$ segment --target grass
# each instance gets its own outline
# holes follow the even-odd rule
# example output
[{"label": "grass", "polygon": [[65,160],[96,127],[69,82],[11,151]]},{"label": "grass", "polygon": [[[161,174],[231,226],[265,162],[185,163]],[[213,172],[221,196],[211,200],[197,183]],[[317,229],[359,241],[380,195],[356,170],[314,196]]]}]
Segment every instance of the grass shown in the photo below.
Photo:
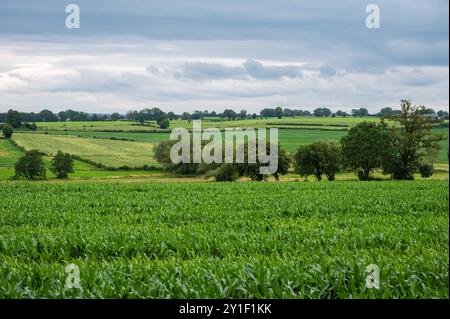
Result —
[{"label": "grass", "polygon": [[45,134],[36,134],[18,133],[13,136],[13,140],[19,145],[27,149],[37,149],[48,154],[54,154],[59,150],[82,157],[109,167],[118,167],[123,166],[138,167],[146,165],[158,165],[153,157],[153,144],[140,142],[111,140],[107,139],[96,139],[80,138],[73,136],[64,136]]},{"label": "grass", "polygon": [[[292,128],[287,129],[279,129],[279,142],[289,153],[294,154],[300,145],[308,144],[320,140],[338,140],[348,132],[343,131],[321,130],[315,130]],[[71,131],[69,131],[62,133],[59,131],[49,131],[49,135],[58,135],[63,134],[69,136],[76,136],[88,138],[94,138],[92,137],[108,139],[114,138],[119,139],[126,139],[141,142],[156,144],[164,140],[169,140],[170,133],[161,132],[157,133],[114,132]],[[447,139],[441,142],[440,141],[441,149],[438,155],[437,162],[442,163],[448,163],[447,153],[448,151],[448,129],[433,129],[433,134],[443,134]]]},{"label": "grass", "polygon": [[[342,118],[298,117],[292,118],[285,118],[279,119],[275,118],[259,119],[254,119],[230,121],[229,120],[219,121],[209,118],[202,120],[202,126],[206,128],[209,127],[221,128],[232,127],[244,127],[242,128],[252,127],[256,128],[263,127],[272,127],[276,126],[285,127],[316,127],[324,129],[329,129],[336,130],[352,126],[363,121],[378,121],[378,117],[370,117],[356,118],[352,117]],[[39,130],[96,131],[114,130],[133,131],[152,131],[157,130],[156,122],[148,122],[143,126],[135,121],[125,121],[67,122],[49,122],[37,123]],[[170,126],[172,128],[179,127],[192,128],[192,123],[185,120],[172,120]]]},{"label": "grass", "polygon": [[[449,298],[448,230],[449,226],[448,182],[431,181],[391,182],[280,183],[172,183],[138,184],[116,183],[66,183],[62,184],[12,182],[0,184],[0,298],[174,298]],[[79,266],[83,292],[64,290],[65,268],[70,262]],[[380,290],[365,288],[365,266],[376,263],[380,269]]]}]

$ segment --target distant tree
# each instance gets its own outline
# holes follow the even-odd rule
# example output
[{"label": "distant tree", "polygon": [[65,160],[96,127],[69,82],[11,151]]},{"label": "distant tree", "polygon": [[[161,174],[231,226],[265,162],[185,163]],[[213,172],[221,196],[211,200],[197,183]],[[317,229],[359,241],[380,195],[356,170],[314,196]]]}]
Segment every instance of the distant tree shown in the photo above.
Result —
[{"label": "distant tree", "polygon": [[57,153],[52,160],[51,164],[50,169],[56,176],[59,179],[63,179],[67,178],[69,173],[73,173],[74,169],[73,160],[71,155],[67,153],[63,153],[62,151],[58,151]]},{"label": "distant tree", "polygon": [[34,123],[30,123],[26,122],[24,124],[25,128],[29,129],[30,130],[35,131],[37,130],[37,126],[36,123],[32,122]]},{"label": "distant tree", "polygon": [[339,144],[335,142],[319,141],[308,145],[301,146],[297,151],[294,158],[295,163],[294,168],[297,173],[306,178],[308,175],[313,174],[319,182],[322,178],[322,174],[326,174],[328,181],[333,181],[337,172],[339,172],[341,165],[341,156]]},{"label": "distant tree", "polygon": [[186,112],[183,112],[181,116],[181,119],[184,120],[191,120],[191,116],[190,113]]},{"label": "distant tree", "polygon": [[422,178],[428,178],[432,176],[434,172],[434,169],[433,164],[428,163],[424,163],[419,166],[419,171]]},{"label": "distant tree", "polygon": [[347,117],[348,115],[346,112],[339,110],[336,112],[336,116],[343,117]]},{"label": "distant tree", "polygon": [[352,109],[352,116],[357,117],[364,117],[369,116],[369,113],[367,109],[365,108],[360,108],[358,109]]},{"label": "distant tree", "polygon": [[58,117],[60,121],[64,122],[68,120],[68,116],[66,112],[62,111],[58,113]]},{"label": "distant tree", "polygon": [[213,170],[206,172],[208,173],[204,176],[207,178],[213,177],[215,181],[220,182],[236,181],[239,177],[239,173],[235,166],[231,164],[222,164],[217,168]]},{"label": "distant tree", "polygon": [[25,178],[29,180],[44,179],[46,176],[45,166],[41,155],[39,151],[35,150],[30,150],[25,153],[18,161],[15,165],[15,178]]},{"label": "distant tree", "polygon": [[449,113],[445,111],[441,110],[437,112],[437,116],[438,114],[439,118],[444,119],[448,119],[449,117]]},{"label": "distant tree", "polygon": [[419,110],[419,114],[424,115],[426,115],[435,114],[435,113],[434,109],[430,108],[425,108],[425,107]]},{"label": "distant tree", "polygon": [[383,117],[389,117],[395,114],[394,113],[394,112],[392,108],[390,107],[385,107],[380,110],[380,116]]},{"label": "distant tree", "polygon": [[53,113],[52,111],[48,110],[43,110],[38,114],[38,118],[37,120],[41,122],[54,122],[58,121],[58,116]]},{"label": "distant tree", "polygon": [[223,113],[223,117],[224,117],[230,120],[234,120],[238,117],[237,116],[236,112],[230,109],[225,109]]},{"label": "distant tree", "polygon": [[282,115],[286,117],[293,117],[295,114],[295,112],[287,108],[286,107],[283,111],[283,114]]},{"label": "distant tree", "polygon": [[283,109],[280,107],[276,107],[274,111],[275,112],[275,116],[279,119],[281,119],[283,115]]},{"label": "distant tree", "polygon": [[340,142],[342,149],[343,161],[346,166],[356,171],[363,171],[357,176],[362,180],[369,180],[371,174],[374,169],[382,167],[383,162],[386,158],[391,146],[391,140],[388,130],[382,125],[377,125],[376,123],[364,121],[351,128],[347,135],[341,138]]},{"label": "distant tree", "polygon": [[178,118],[176,114],[173,112],[168,112],[167,114],[169,121],[172,121],[177,119]]},{"label": "distant tree", "polygon": [[260,112],[261,117],[266,118],[270,117],[274,117],[276,116],[275,111],[273,108],[266,108],[261,111]]},{"label": "distant tree", "polygon": [[422,106],[412,106],[410,101],[406,100],[401,100],[401,115],[390,117],[390,120],[395,122],[399,125],[388,126],[384,121],[382,122],[389,130],[390,136],[394,147],[394,151],[390,155],[388,159],[384,164],[384,171],[390,174],[395,179],[403,180],[404,179],[413,179],[414,175],[423,159],[430,153],[437,153],[433,150],[439,149],[439,142],[446,138],[441,134],[431,134],[431,128],[430,119],[422,115],[422,111],[426,108]]},{"label": "distant tree", "polygon": [[7,124],[6,123],[3,127],[2,132],[3,130],[3,136],[7,139],[11,138],[14,132],[13,127],[11,125]]},{"label": "distant tree", "polygon": [[6,119],[6,123],[10,125],[14,128],[18,128],[21,126],[22,122],[22,118],[19,112],[11,109],[7,112]]},{"label": "distant tree", "polygon": [[164,119],[163,119],[156,123],[158,124],[160,129],[165,129],[169,128],[170,124],[169,120],[166,118]]},{"label": "distant tree", "polygon": [[116,121],[120,119],[121,117],[119,113],[115,112],[116,113],[112,113],[110,117],[110,118],[112,121]]},{"label": "distant tree", "polygon": [[241,110],[238,116],[239,118],[239,119],[243,120],[246,119],[247,115],[247,111],[245,110]]},{"label": "distant tree", "polygon": [[327,117],[331,116],[332,112],[327,108],[318,108],[314,110],[313,114],[317,117]]}]

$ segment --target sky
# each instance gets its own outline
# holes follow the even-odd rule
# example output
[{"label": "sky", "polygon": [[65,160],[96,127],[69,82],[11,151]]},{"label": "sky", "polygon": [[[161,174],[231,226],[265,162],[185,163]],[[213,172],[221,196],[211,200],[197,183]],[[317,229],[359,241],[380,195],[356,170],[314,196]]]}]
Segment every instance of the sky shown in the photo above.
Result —
[{"label": "sky", "polygon": [[[444,110],[449,110],[449,2],[445,0],[414,1],[408,0],[342,0],[338,1],[260,0],[158,0],[149,1],[87,0],[69,1],[53,0],[0,0],[0,112],[12,109],[37,112],[43,109],[58,111],[70,108],[92,113],[124,113],[129,110],[155,107],[179,113],[199,110],[222,111],[227,108],[257,112],[266,107],[283,107],[312,110],[318,107],[327,107],[334,111],[365,107],[372,113],[386,106],[398,108],[401,99],[410,99],[413,103]],[[80,29],[67,29],[65,22],[68,14],[64,11],[71,2],[80,7]],[[372,3],[378,5],[380,12],[380,27],[368,29],[366,25],[366,6]]]}]

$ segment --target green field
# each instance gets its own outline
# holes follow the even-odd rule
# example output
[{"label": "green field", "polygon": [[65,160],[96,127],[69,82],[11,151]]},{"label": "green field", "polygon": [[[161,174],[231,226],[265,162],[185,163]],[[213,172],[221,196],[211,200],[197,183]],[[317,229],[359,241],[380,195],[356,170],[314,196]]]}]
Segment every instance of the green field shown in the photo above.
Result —
[{"label": "green field", "polygon": [[37,149],[48,154],[55,154],[59,150],[99,163],[109,167],[118,167],[122,166],[139,167],[146,165],[158,165],[153,157],[153,144],[149,143],[126,141],[122,141],[106,139],[80,138],[73,136],[62,136],[46,134],[36,134],[18,133],[13,136],[14,141],[20,146],[26,149]]},{"label": "green field", "polygon": [[[83,131],[68,131],[63,133],[60,131],[52,131],[47,134],[18,133],[13,137],[16,142],[27,149],[36,148],[47,153],[55,153],[60,150],[81,156],[81,157],[95,161],[111,167],[117,167],[125,165],[133,167],[137,167],[145,165],[152,166],[160,166],[152,157],[152,150],[155,144],[169,139],[170,133],[101,132]],[[347,133],[342,131],[298,129],[279,129],[279,142],[292,156],[300,145],[308,144],[320,140],[338,140]],[[434,129],[432,133],[439,134],[444,134],[447,138],[447,140],[441,142],[441,149],[438,155],[437,162],[442,163],[448,163],[447,152],[448,152],[448,129]],[[111,140],[111,138],[118,139],[124,139],[128,141],[116,140]]]},{"label": "green field", "polygon": [[[448,182],[425,181],[405,182],[384,182],[286,183],[155,183],[146,184],[112,183],[0,183],[0,298],[53,298],[74,297],[95,298],[328,298],[449,298],[449,236]],[[79,267],[83,292],[65,290],[65,268],[71,262]],[[380,267],[380,290],[365,288],[365,267],[374,263]]]}]

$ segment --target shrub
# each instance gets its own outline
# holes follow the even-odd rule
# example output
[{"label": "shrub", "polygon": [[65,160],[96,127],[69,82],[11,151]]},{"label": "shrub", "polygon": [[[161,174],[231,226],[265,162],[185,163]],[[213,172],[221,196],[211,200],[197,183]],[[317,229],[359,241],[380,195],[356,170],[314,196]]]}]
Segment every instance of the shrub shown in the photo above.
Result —
[{"label": "shrub", "polygon": [[419,167],[419,171],[421,175],[422,178],[427,178],[432,176],[434,172],[434,169],[433,164],[425,163],[426,164],[421,164]]},{"label": "shrub", "polygon": [[239,178],[239,174],[236,168],[236,167],[231,164],[223,164],[218,168],[206,174],[206,177],[214,177],[215,181],[221,182],[230,181],[234,181],[238,179]]},{"label": "shrub", "polygon": [[307,178],[308,175],[314,175],[319,182],[322,178],[322,174],[326,175],[328,180],[331,181],[335,180],[335,174],[340,171],[341,161],[341,155],[339,146],[336,142],[319,141],[309,145],[301,146],[297,151],[294,158],[295,162],[294,167],[295,171],[303,177]]},{"label": "shrub", "polygon": [[20,178],[22,177],[28,179],[28,180],[45,179],[46,175],[45,166],[40,152],[36,150],[30,150],[25,153],[18,161],[15,165],[15,174],[14,178]]},{"label": "shrub", "polygon": [[73,160],[71,155],[67,153],[64,153],[60,151],[59,150],[52,160],[50,170],[55,174],[58,179],[63,179],[67,178],[69,173],[73,173],[74,171]]},{"label": "shrub", "polygon": [[158,124],[160,129],[165,129],[169,128],[170,124],[169,120],[168,119],[164,119],[158,122]]},{"label": "shrub", "polygon": [[11,138],[14,132],[14,131],[11,125],[7,124],[6,123],[3,127],[2,132],[3,130],[3,136],[8,139]]}]

